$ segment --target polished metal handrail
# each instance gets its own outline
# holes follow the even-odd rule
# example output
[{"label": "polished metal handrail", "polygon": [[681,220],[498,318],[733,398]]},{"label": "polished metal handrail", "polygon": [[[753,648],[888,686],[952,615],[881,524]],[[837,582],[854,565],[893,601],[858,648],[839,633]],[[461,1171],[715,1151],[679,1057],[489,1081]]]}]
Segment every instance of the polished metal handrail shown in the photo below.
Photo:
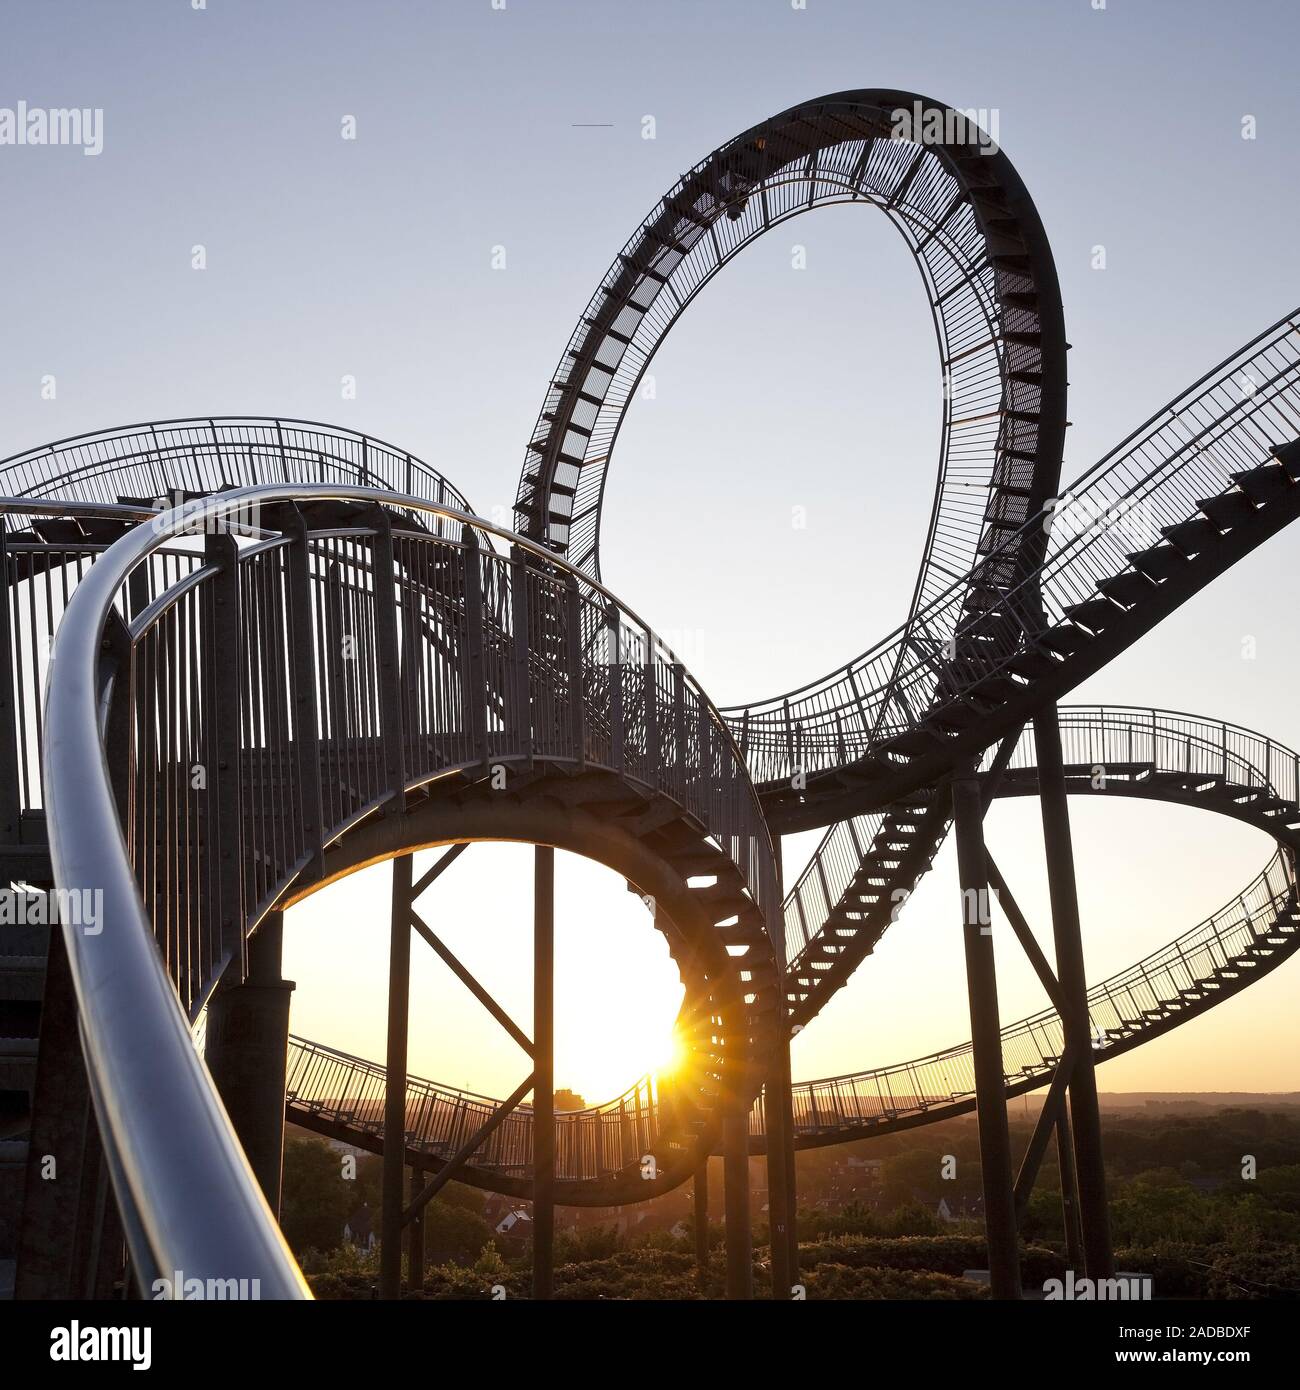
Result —
[{"label": "polished metal handrail", "polygon": [[[509,565],[529,584],[574,585],[580,612],[591,616],[570,638],[617,632],[636,638],[647,681],[646,699],[660,700],[659,673],[671,668],[677,709],[688,691],[700,740],[701,758],[724,756],[721,777],[704,761],[694,774],[655,758],[628,773],[653,785],[672,774],[672,792],[695,813],[736,865],[771,929],[777,905],[774,857],[760,805],[724,721],[647,625],[602,586],[578,574],[542,547],[454,509],[386,490],[319,485],[272,486],[221,494],[202,505],[177,508],[128,533],[96,561],[73,595],[59,629],[48,699],[45,762],[52,854],[58,886],[102,892],[101,934],[89,937],[65,924],[87,1057],[105,1144],[137,1269],[261,1278],[264,1296],[301,1295],[301,1283],[185,1029],[236,946],[211,924],[204,939],[179,941],[164,965],[154,938],[185,905],[147,889],[155,924],[140,897],[121,824],[105,747],[106,680],[121,681],[131,669],[120,662],[111,678],[100,668],[101,644],[111,640],[110,620],[130,574],[189,527],[281,503],[346,502],[424,514],[509,544],[510,560],[484,548],[484,622],[499,647],[506,622]],[[126,640],[142,651],[147,670],[183,684],[164,686],[170,700],[196,698],[203,673],[168,664],[167,643],[142,646],[168,623],[201,620],[191,601],[219,572],[214,565],[196,582],[187,574],[181,599],[144,609],[157,623],[131,623]],[[303,824],[280,831],[257,822],[265,836],[247,899],[247,925],[252,926],[311,856]],[[260,545],[238,553],[237,576],[279,662],[306,637],[284,628],[277,613],[282,575],[266,568],[283,550]],[[468,563],[466,543],[395,530],[394,546],[438,547]],[[174,895],[194,872],[189,861],[167,880]],[[135,838],[149,853],[159,837],[147,823]],[[356,568],[356,556],[336,547],[332,562]],[[272,756],[273,744],[254,738],[250,753]],[[415,768],[415,784],[438,770]],[[482,760],[487,743],[465,753]],[[542,563],[535,571],[524,563],[525,554]],[[367,807],[347,805],[353,820]],[[290,771],[289,802],[297,786]]]}]

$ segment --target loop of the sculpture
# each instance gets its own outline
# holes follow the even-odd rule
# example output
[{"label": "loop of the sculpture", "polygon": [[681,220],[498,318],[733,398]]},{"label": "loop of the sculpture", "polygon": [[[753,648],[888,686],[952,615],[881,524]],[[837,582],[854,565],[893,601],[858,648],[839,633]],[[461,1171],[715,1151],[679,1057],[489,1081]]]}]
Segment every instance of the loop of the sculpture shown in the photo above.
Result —
[{"label": "loop of the sculpture", "polygon": [[[968,570],[976,557],[1017,531],[1058,489],[1065,424],[1065,337],[1056,269],[1040,218],[1011,162],[971,118],[940,103],[907,92],[864,89],[800,104],[745,131],[700,162],[656,205],[606,273],[565,348],[528,446],[516,503],[518,529],[563,554],[580,569],[598,575],[600,526],[609,461],[628,406],[653,355],[691,299],[734,254],[779,223],[817,206],[846,201],[878,205],[902,232],[921,273],[934,316],[943,380],[943,429],[935,496],[911,612]],[[1007,554],[1012,566],[1036,563],[1030,541],[1023,556]],[[875,354],[864,351],[863,370],[870,370]]]}]

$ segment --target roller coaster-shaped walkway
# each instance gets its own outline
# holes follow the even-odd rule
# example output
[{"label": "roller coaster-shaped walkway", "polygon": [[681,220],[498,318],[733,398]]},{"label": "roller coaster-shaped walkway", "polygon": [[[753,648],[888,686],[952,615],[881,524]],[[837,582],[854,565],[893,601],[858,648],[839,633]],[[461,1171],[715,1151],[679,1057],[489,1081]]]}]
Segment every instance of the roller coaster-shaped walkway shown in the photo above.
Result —
[{"label": "roller coaster-shaped walkway", "polygon": [[[1061,723],[1072,758],[1067,767],[1071,794],[1139,798],[1202,807],[1247,823],[1275,838],[1278,846],[1261,872],[1221,908],[1163,947],[1088,991],[1094,1061],[1115,1057],[1224,1001],[1286,960],[1300,944],[1300,906],[1296,898],[1295,857],[1300,845],[1297,754],[1245,729],[1166,711],[1062,706]],[[926,1057],[857,1073],[794,1084],[795,1147],[814,1147],[907,1128],[967,1113],[975,1104],[969,1042]],[[639,1169],[644,1155],[660,1148],[659,1099],[664,1082],[648,1075],[613,1102],[554,1117],[557,1172],[567,1203],[608,1202],[611,1183],[623,1174],[625,1200],[643,1196]],[[299,1126],[382,1152],[385,1068],[305,1039],[292,1038],[286,1113]],[[408,1077],[406,1141],[412,1166],[437,1169],[501,1102]],[[1032,1091],[1049,1082],[1065,1047],[1060,1015],[1054,1007],[1002,1029],[1006,1096]],[[462,1179],[527,1197],[532,1163],[531,1111],[515,1112],[459,1172]],[[998,790],[1000,796],[1034,795],[1038,789],[1031,736],[1023,738]],[[761,1099],[750,1116],[754,1152],[764,1152]]]},{"label": "roller coaster-shaped walkway", "polygon": [[[1203,1012],[1274,968],[1296,947],[1297,755],[1248,730],[1167,711],[1062,706],[1059,700],[1300,513],[1300,313],[1285,318],[1213,369],[1062,492],[1066,344],[1055,268],[1037,212],[1009,161],[960,113],[908,93],[869,90],[799,105],[730,141],[681,178],[615,259],[569,340],[527,448],[512,532],[486,523],[435,469],[388,444],[327,425],[264,419],[173,420],[68,440],[0,462],[3,639],[11,671],[0,711],[4,842],[10,883],[35,898],[56,893],[65,916],[45,967],[29,937],[4,947],[0,1000],[32,1035],[0,1039],[0,1077],[22,1095],[18,1291],[101,1289],[118,1222],[137,1282],[174,1270],[260,1278],[263,1297],[302,1297],[306,1288],[266,1203],[279,1179],[257,1168],[227,1012],[201,1059],[191,1037],[205,1015],[277,994],[264,969],[282,911],[344,875],[386,859],[395,861],[388,1066],[295,1038],[269,1099],[280,1116],[385,1153],[385,1291],[395,1292],[397,1236],[450,1175],[540,1204],[638,1201],[698,1176],[710,1152],[728,1156],[728,1289],[743,1296],[748,1267],[745,1155],[763,1152],[786,1214],[772,1259],[790,1272],[793,1152],[979,1110],[994,1292],[1015,1292],[1013,1215],[1035,1163],[1011,1192],[1005,1098],[1046,1085],[1048,1123],[1075,1111],[1083,1233],[1093,1268],[1105,1259],[1088,1120],[1093,1066]],[[865,653],[801,688],[720,711],[648,624],[599,582],[603,486],[624,414],[655,351],[694,295],[743,247],[791,216],[840,201],[880,207],[905,237],[931,302],[945,386],[938,482],[920,570],[904,624]],[[486,838],[568,849],[611,866],[648,898],[682,977],[681,1066],[595,1109],[553,1116],[545,994],[529,1040],[440,943],[414,902],[464,844]],[[894,922],[955,820],[964,896],[984,904],[991,886],[1054,1004],[1047,1012],[1000,1029],[989,934],[965,919],[973,1042],[910,1063],[790,1085],[787,1048]],[[1152,956],[1084,993],[1065,795],[1128,795],[1206,807],[1264,829],[1278,845],[1267,867],[1233,902]],[[532,1056],[533,1069],[508,1101],[468,1095],[405,1074],[406,958],[411,928],[437,949]],[[979,834],[993,797],[1042,797],[1059,965],[1053,975]],[[74,1148],[84,1199],[54,1214],[34,1175],[37,1152]],[[780,837],[817,826],[826,833],[809,863],[783,895]],[[538,850],[538,943],[549,939],[549,887]],[[436,1175],[409,1206],[400,1192],[404,1167]],[[410,855],[438,845],[449,854],[415,883]],[[67,914],[94,898],[96,927]]]}]

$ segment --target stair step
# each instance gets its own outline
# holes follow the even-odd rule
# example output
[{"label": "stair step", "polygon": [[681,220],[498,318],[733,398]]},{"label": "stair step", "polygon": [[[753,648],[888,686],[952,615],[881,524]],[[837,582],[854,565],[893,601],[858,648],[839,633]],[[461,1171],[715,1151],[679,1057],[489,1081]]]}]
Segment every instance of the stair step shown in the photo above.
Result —
[{"label": "stair step", "polygon": [[1040,634],[1037,640],[1040,645],[1068,657],[1088,644],[1091,639],[1091,635],[1072,625],[1060,625]]},{"label": "stair step", "polygon": [[883,741],[877,746],[883,751],[896,753],[906,758],[922,755],[935,750],[940,744],[940,740],[934,734],[923,729],[906,730]]},{"label": "stair step", "polygon": [[980,699],[999,705],[1020,692],[1023,687],[1004,674],[995,674],[984,678],[973,687],[970,693]]},{"label": "stair step", "polygon": [[1160,544],[1138,552],[1128,553],[1127,558],[1134,568],[1146,574],[1152,579],[1158,581],[1173,577],[1186,568],[1188,562],[1185,554],[1171,544]]},{"label": "stair step", "polygon": [[1123,610],[1107,599],[1099,598],[1068,606],[1063,610],[1070,620],[1094,633],[1098,633],[1122,616]]},{"label": "stair step", "polygon": [[1211,521],[1204,517],[1190,519],[1161,529],[1161,534],[1186,555],[1190,557],[1199,554],[1218,539],[1220,534],[1219,530]]},{"label": "stair step", "polygon": [[1096,587],[1099,592],[1112,601],[1126,607],[1130,607],[1156,591],[1157,584],[1145,574],[1136,570],[1130,570],[1099,582]]},{"label": "stair step", "polygon": [[0,1140],[0,1302],[12,1298],[15,1258],[18,1244],[18,1227],[25,1183],[29,1146],[26,1140]]},{"label": "stair step", "polygon": [[1295,481],[1300,481],[1300,438],[1281,445],[1274,446],[1270,451],[1273,458],[1277,460],[1291,478]]},{"label": "stair step", "polygon": [[1256,505],[1264,505],[1290,490],[1293,485],[1292,480],[1282,466],[1274,461],[1251,469],[1231,473],[1233,480]]},{"label": "stair step", "polygon": [[1033,680],[1053,672],[1057,669],[1058,662],[1040,652],[1027,649],[1016,654],[1008,663],[1008,669],[1026,679]]},{"label": "stair step", "polygon": [[1197,506],[1219,529],[1226,530],[1249,522],[1257,514],[1257,509],[1245,492],[1231,491],[1210,498],[1198,499]]},{"label": "stair step", "polygon": [[7,957],[45,957],[48,951],[50,927],[48,923],[40,921],[26,921],[0,927],[0,961]]}]

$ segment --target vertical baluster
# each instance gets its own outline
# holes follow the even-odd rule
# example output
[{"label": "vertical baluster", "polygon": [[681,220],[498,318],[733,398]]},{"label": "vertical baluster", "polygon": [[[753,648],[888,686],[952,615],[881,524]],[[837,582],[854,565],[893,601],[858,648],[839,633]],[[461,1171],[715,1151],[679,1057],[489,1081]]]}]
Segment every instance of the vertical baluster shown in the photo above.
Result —
[{"label": "vertical baluster", "polygon": [[377,507],[371,521],[375,532],[371,540],[372,577],[378,670],[380,733],[385,791],[388,797],[384,809],[385,817],[404,814],[406,772],[403,733],[403,710],[396,587],[397,578],[390,513]]},{"label": "vertical baluster", "polygon": [[586,721],[582,641],[582,601],[577,580],[573,573],[567,573],[565,585],[567,685],[569,701],[569,739],[579,772],[586,767]]},{"label": "vertical baluster", "polygon": [[211,679],[214,734],[211,747],[216,766],[209,768],[208,793],[209,853],[217,857],[214,886],[222,952],[229,953],[228,981],[241,984],[246,974],[245,922],[243,883],[245,852],[241,832],[242,782],[240,712],[241,704],[242,644],[240,640],[240,585],[238,547],[229,534],[211,534],[205,538],[206,560],[220,568],[207,584],[208,612],[202,661]]},{"label": "vertical baluster", "polygon": [[481,762],[485,770],[489,761],[485,696],[484,628],[482,590],[481,556],[478,535],[472,526],[464,526],[462,536],[463,544],[465,641],[467,658],[462,679],[462,693],[464,705],[464,728],[468,741],[465,761]]},{"label": "vertical baluster", "polygon": [[607,605],[605,613],[609,647],[609,707],[611,764],[615,772],[623,774],[625,764],[624,741],[624,716],[621,618],[617,605],[611,602]]},{"label": "vertical baluster", "polygon": [[312,620],[309,544],[306,523],[296,506],[289,513],[285,530],[293,538],[286,558],[286,586],[292,635],[289,680],[293,701],[293,743],[295,750],[302,852],[309,856],[304,876],[307,881],[320,876],[324,829],[320,768],[314,632]]},{"label": "vertical baluster", "polygon": [[511,548],[510,571],[513,683],[515,718],[512,742],[522,756],[524,768],[531,770],[534,764],[533,724],[530,665],[530,616],[527,553],[517,546]]}]

